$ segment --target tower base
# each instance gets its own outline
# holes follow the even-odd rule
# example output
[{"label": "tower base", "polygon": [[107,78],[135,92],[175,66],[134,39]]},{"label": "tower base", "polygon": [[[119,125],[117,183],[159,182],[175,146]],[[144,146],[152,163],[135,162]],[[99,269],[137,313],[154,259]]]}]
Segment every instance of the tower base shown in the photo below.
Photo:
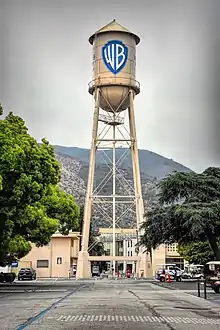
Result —
[{"label": "tower base", "polygon": [[91,277],[91,263],[89,260],[89,255],[87,251],[80,251],[78,255],[77,269],[76,274],[76,279],[86,279]]},{"label": "tower base", "polygon": [[139,278],[143,278],[152,277],[152,269],[150,257],[145,253],[140,252],[139,255],[140,259],[138,263],[137,264],[137,274]]}]

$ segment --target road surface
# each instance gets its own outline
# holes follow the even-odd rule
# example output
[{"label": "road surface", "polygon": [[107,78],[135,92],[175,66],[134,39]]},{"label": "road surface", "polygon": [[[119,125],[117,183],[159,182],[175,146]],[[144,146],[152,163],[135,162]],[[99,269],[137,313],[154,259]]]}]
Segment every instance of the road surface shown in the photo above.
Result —
[{"label": "road surface", "polygon": [[147,281],[122,280],[118,281],[100,280],[94,281],[89,280],[85,281],[42,282],[14,283],[11,285],[0,285],[0,330],[6,330],[15,329],[19,330],[26,329],[55,329],[114,329],[191,330],[209,330],[220,329],[220,305],[188,294],[183,291],[161,287],[151,282]]}]

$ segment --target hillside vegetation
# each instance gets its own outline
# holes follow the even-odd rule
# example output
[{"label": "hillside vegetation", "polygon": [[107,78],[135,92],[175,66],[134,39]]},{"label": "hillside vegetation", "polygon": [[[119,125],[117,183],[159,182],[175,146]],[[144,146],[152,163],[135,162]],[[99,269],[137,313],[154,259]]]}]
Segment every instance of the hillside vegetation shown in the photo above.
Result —
[{"label": "hillside vegetation", "polygon": [[[85,197],[88,174],[89,160],[90,149],[81,149],[83,148],[55,146],[55,150],[57,159],[62,165],[61,180],[61,186],[64,191],[75,196],[76,201],[83,206]],[[157,202],[157,190],[156,185],[158,181],[173,171],[184,172],[191,172],[191,170],[172,160],[156,154],[147,150],[139,150],[139,157],[141,170],[142,190],[145,207],[152,206]],[[116,190],[118,194],[129,195],[133,195],[133,178],[130,155],[128,154],[118,168],[116,175]],[[110,171],[108,164],[111,164],[111,151],[107,150],[104,154],[101,150],[97,152],[95,177],[94,184],[95,188],[99,186],[102,181]],[[100,204],[93,207],[93,219],[94,227],[109,227],[111,224],[112,210],[112,204]],[[119,218],[122,213],[126,213],[118,222],[118,226],[122,228],[135,226],[134,209],[134,205],[126,204],[117,204],[116,211]],[[112,191],[112,179],[110,174],[108,181],[97,194],[102,195],[111,195]],[[121,148],[116,151],[116,160],[123,156],[127,150]]]}]

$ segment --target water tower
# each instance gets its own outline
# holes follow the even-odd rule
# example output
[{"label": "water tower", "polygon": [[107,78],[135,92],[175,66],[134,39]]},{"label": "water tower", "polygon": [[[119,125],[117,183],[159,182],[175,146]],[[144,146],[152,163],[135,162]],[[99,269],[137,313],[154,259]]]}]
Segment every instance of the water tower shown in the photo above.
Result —
[{"label": "water tower", "polygon": [[[117,203],[135,203],[135,223],[137,235],[140,234],[140,226],[143,220],[144,210],[144,206],[142,196],[140,172],[136,130],[135,122],[134,99],[136,95],[140,93],[140,85],[136,80],[136,46],[141,41],[139,37],[113,20],[90,37],[89,41],[93,48],[93,78],[89,85],[89,93],[93,95],[95,104],[93,116],[92,137],[88,179],[84,210],[83,228],[81,250],[78,256],[77,272],[76,278],[86,278],[90,277],[90,261],[107,260],[113,262],[113,271],[115,271],[115,264],[119,258],[115,252],[115,235],[117,218],[116,209]],[[102,203],[104,198],[107,203],[111,203],[112,211],[112,220],[113,250],[111,256],[105,257],[90,257],[88,247],[90,224],[93,204]],[[112,186],[112,191],[110,195],[100,196],[94,190],[94,176],[96,164],[96,153],[102,143],[111,147],[112,155],[111,164]],[[131,154],[131,160],[133,172],[133,194],[119,194],[116,190],[116,180],[117,170],[116,151],[124,142],[127,146]],[[136,261],[136,273],[140,276],[145,276],[150,275],[150,261],[148,255],[139,250],[135,256],[125,258]],[[123,134],[119,137],[117,133],[120,127],[124,125],[124,116],[128,115],[128,137]],[[107,126],[108,134],[111,132],[110,137],[106,138],[106,134],[99,133],[99,127],[101,124]]]}]

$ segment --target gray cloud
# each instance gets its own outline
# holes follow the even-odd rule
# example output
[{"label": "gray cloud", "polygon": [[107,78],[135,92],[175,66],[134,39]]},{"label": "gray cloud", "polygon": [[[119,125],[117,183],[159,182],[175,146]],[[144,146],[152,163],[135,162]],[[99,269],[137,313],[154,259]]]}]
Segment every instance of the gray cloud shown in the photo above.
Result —
[{"label": "gray cloud", "polygon": [[137,51],[137,78],[141,83],[141,92],[136,99],[136,118],[140,148],[148,149],[174,159],[198,171],[210,165],[220,165],[220,160],[214,140],[217,136],[218,129],[217,120],[219,100],[219,86],[218,73],[219,22],[220,2],[216,0],[202,0],[180,1],[176,0],[132,1],[82,1],[78,2],[66,1],[0,0],[0,39],[1,43],[0,58],[0,98],[7,111],[12,110],[23,117],[26,121],[31,133],[39,140],[45,135],[53,144],[90,147],[93,99],[87,92],[87,84],[91,78],[92,70],[92,49],[88,42],[88,36],[114,18],[120,23],[141,36],[141,41]]}]

